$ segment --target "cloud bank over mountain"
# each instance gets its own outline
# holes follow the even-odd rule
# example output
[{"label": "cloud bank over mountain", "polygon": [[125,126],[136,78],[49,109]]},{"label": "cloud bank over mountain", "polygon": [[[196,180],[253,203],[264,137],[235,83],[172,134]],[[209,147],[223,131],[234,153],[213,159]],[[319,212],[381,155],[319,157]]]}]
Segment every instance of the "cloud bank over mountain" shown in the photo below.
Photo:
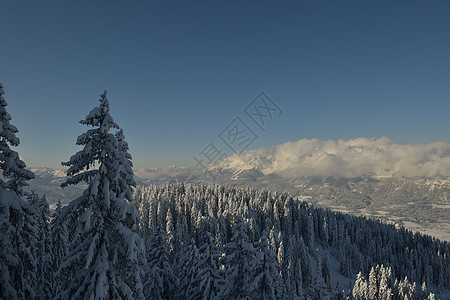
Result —
[{"label": "cloud bank over mountain", "polygon": [[287,142],[270,149],[259,149],[251,150],[240,155],[232,155],[212,168],[217,169],[241,171],[245,170],[256,169],[265,174],[275,173],[284,176],[331,176],[354,177],[367,175],[386,176],[425,177],[450,176],[450,143],[443,141],[421,144],[399,144],[388,138],[382,137],[380,138],[360,138],[348,140],[332,140],[322,141],[315,139],[304,139],[293,142]]}]

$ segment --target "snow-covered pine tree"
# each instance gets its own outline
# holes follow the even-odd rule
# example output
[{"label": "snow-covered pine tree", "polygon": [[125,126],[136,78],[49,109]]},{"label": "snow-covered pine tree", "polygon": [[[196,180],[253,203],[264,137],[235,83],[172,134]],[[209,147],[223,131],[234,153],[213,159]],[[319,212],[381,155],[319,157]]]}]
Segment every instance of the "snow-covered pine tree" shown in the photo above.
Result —
[{"label": "snow-covered pine tree", "polygon": [[283,241],[281,240],[279,245],[276,257],[277,257],[277,260],[279,267],[280,272],[283,277],[286,277],[286,259],[285,257],[286,253]]},{"label": "snow-covered pine tree", "polygon": [[314,239],[315,235],[313,221],[313,217],[311,213],[309,213],[307,217],[306,228],[306,238],[305,236],[306,247],[310,249],[308,250],[312,253],[314,245]]},{"label": "snow-covered pine tree", "polygon": [[270,247],[267,237],[267,232],[264,231],[259,242],[257,244],[257,250],[256,254],[251,262],[252,273],[250,277],[246,278],[245,290],[249,299],[282,299],[287,296],[283,291],[284,286],[279,272],[278,272],[276,255]]},{"label": "snow-covered pine tree", "polygon": [[16,146],[21,142],[15,135],[18,131],[16,127],[10,124],[11,117],[6,110],[7,103],[3,96],[4,94],[3,86],[0,82],[0,167],[4,180],[0,178],[0,299],[35,299],[36,275],[35,246],[36,242],[36,222],[34,209],[21,198],[23,194],[22,187],[27,185],[26,180],[34,178],[34,174],[30,171],[25,169],[25,164],[19,157],[18,153],[10,149],[9,145]]},{"label": "snow-covered pine tree", "polygon": [[331,273],[330,268],[330,264],[328,251],[326,251],[324,259],[323,259],[321,264],[322,272],[322,276],[327,287],[328,292],[331,292],[332,290]]},{"label": "snow-covered pine tree", "polygon": [[[60,198],[56,205],[55,211],[51,223],[51,241],[52,251],[51,249],[52,257],[51,256],[52,262],[51,264],[52,268],[52,274],[56,279],[56,275],[61,263],[62,259],[67,255],[68,247],[68,234],[65,222],[60,218],[62,208],[62,204]],[[60,286],[56,280],[52,280],[52,296],[55,297],[60,293]]]},{"label": "snow-covered pine tree", "polygon": [[18,153],[11,149],[9,145],[13,146],[17,146],[20,144],[20,140],[14,135],[19,131],[16,127],[10,124],[11,116],[6,110],[7,103],[3,96],[4,94],[3,86],[0,82],[0,167],[3,177],[9,181],[6,182],[2,179],[0,179],[0,187],[10,189],[16,192],[19,196],[23,196],[23,187],[28,185],[27,181],[34,178],[34,173],[26,169],[26,165],[19,157]]},{"label": "snow-covered pine tree", "polygon": [[309,296],[313,299],[329,299],[329,295],[326,283],[325,283],[322,272],[322,265],[318,248],[316,248],[315,256],[316,264],[316,273],[312,287],[307,292]]},{"label": "snow-covered pine tree", "polygon": [[[87,183],[88,187],[80,198],[76,199],[63,209],[61,217],[69,222],[69,234],[70,244],[68,254],[64,259],[60,267],[60,274],[63,284],[60,297],[65,298],[80,298],[111,299],[116,298],[143,299],[143,288],[142,283],[144,259],[144,245],[137,233],[139,217],[137,209],[126,202],[124,197],[128,197],[124,183],[129,184],[123,175],[124,166],[128,163],[123,158],[130,159],[125,156],[123,139],[120,150],[116,136],[109,131],[113,129],[119,129],[110,114],[109,103],[105,92],[101,95],[99,107],[95,107],[80,123],[85,125],[95,127],[78,136],[76,144],[84,148],[61,165],[70,167],[67,172],[68,178],[61,186],[74,185],[83,182]],[[91,169],[98,164],[98,169]]]},{"label": "snow-covered pine tree", "polygon": [[147,247],[148,250],[146,254],[147,264],[146,276],[144,284],[144,293],[146,299],[173,299],[176,283],[176,278],[173,273],[169,260],[169,255],[170,257],[167,241],[167,235],[159,225],[155,230],[151,238],[148,242]]},{"label": "snow-covered pine tree", "polygon": [[215,243],[215,239],[210,232],[206,232],[207,239],[204,244],[200,246],[199,251],[200,257],[195,266],[198,271],[197,271],[193,280],[193,285],[197,287],[198,291],[198,298],[204,300],[211,299],[215,299],[221,288],[224,282],[219,266],[219,259],[221,255],[220,250]]},{"label": "snow-covered pine tree", "polygon": [[391,299],[392,290],[390,285],[391,277],[391,268],[389,267],[384,268],[382,264],[379,273],[379,278],[380,276],[379,283],[379,288],[378,295],[379,295],[378,299],[383,300],[387,300]]},{"label": "snow-covered pine tree", "polygon": [[300,257],[298,252],[298,248],[294,245],[298,244],[297,237],[295,237],[288,241],[286,265],[286,271],[285,280],[284,284],[285,284],[287,288],[287,292],[290,298],[297,299],[303,294],[302,281],[303,281],[302,276],[302,270]]},{"label": "snow-covered pine tree", "polygon": [[34,208],[20,198],[23,194],[22,187],[28,185],[26,181],[35,177],[33,172],[25,169],[25,163],[19,158],[19,154],[11,149],[8,145],[17,146],[20,142],[16,135],[18,131],[16,127],[10,124],[11,116],[6,110],[7,103],[4,97],[3,86],[0,82],[0,169],[5,180],[0,179],[0,299],[35,299],[36,275],[35,246],[36,242],[36,225]]},{"label": "snow-covered pine tree", "polygon": [[367,283],[364,277],[361,272],[359,272],[356,277],[356,281],[353,288],[352,293],[353,297],[357,300],[364,300],[368,299]]},{"label": "snow-covered pine tree", "polygon": [[376,268],[372,267],[371,268],[369,275],[369,282],[368,284],[369,288],[368,293],[368,297],[370,300],[377,299],[378,297],[378,275],[379,265],[377,265]]},{"label": "snow-covered pine tree", "polygon": [[306,287],[312,284],[314,275],[313,276],[313,271],[311,263],[311,259],[307,251],[304,243],[303,238],[300,238],[299,247],[299,258],[301,262],[303,286]]},{"label": "snow-covered pine tree", "polygon": [[33,190],[31,192],[26,195],[26,202],[30,205],[35,209],[37,209],[39,207],[40,203],[40,199],[38,194]]},{"label": "snow-covered pine tree", "polygon": [[43,299],[48,298],[52,291],[52,283],[54,278],[52,272],[52,243],[50,235],[50,211],[48,203],[45,196],[41,197],[36,193],[32,192],[28,200],[29,204],[35,209],[35,219],[37,223],[36,259],[37,269],[37,276],[36,295],[37,299]]},{"label": "snow-covered pine tree", "polygon": [[427,297],[427,287],[425,282],[423,282],[421,287],[417,294],[417,298],[420,299],[426,299]]},{"label": "snow-covered pine tree", "polygon": [[178,279],[179,284],[177,286],[177,298],[182,299],[199,299],[201,296],[198,281],[194,283],[194,278],[198,276],[199,269],[197,268],[197,264],[199,257],[198,249],[193,239],[191,242],[185,249],[179,263],[182,267],[178,275],[179,281]]},{"label": "snow-covered pine tree", "polygon": [[124,198],[130,201],[132,200],[132,194],[131,187],[135,187],[136,183],[134,179],[134,173],[132,169],[133,165],[132,161],[132,157],[130,153],[128,153],[129,148],[128,144],[125,140],[125,137],[123,133],[123,129],[120,129],[115,135],[117,142],[119,152],[120,162],[120,168],[118,171],[119,175],[118,188],[116,192],[118,198]]},{"label": "snow-covered pine tree", "polygon": [[175,242],[175,232],[173,218],[171,211],[171,210],[170,206],[167,211],[166,218],[166,232],[168,239],[168,243],[169,251],[173,254],[176,249]]},{"label": "snow-covered pine tree", "polygon": [[35,250],[37,230],[36,221],[34,217],[34,209],[20,198],[14,191],[0,188],[0,299],[35,299],[36,295],[35,291],[36,285],[36,269]]},{"label": "snow-covered pine tree", "polygon": [[247,229],[242,216],[238,214],[236,215],[232,229],[232,236],[229,242],[225,246],[225,256],[222,257],[222,262],[225,267],[225,274],[226,281],[221,290],[218,296],[221,299],[243,299],[247,294],[244,284],[248,278],[251,278],[253,272],[250,264],[253,260],[256,254],[256,251],[253,245],[249,240],[247,233],[246,234]]}]

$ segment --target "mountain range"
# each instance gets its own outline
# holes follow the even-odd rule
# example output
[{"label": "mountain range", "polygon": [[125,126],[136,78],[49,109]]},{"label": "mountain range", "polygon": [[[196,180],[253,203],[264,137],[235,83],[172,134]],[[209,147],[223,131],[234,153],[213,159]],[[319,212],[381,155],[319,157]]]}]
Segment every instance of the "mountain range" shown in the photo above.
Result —
[{"label": "mountain range", "polygon": [[[234,160],[227,159],[204,170],[195,169],[179,166],[172,166],[164,168],[158,168],[134,169],[137,184],[147,186],[153,184],[157,185],[177,181],[193,182],[204,181],[214,182],[230,186],[247,187],[266,190],[280,193],[287,192],[297,199],[306,201],[311,204],[321,207],[353,214],[384,219],[397,225],[434,236],[440,239],[450,241],[450,177],[438,176],[432,178],[422,177],[387,176],[366,175],[347,178],[342,176],[295,176],[295,174],[281,174],[266,172],[264,168],[270,164],[270,157],[265,156],[249,159],[247,164],[238,163]],[[47,168],[31,168],[36,176],[35,180],[30,181],[30,189],[45,196],[52,207],[60,198],[64,205],[81,195],[86,185],[72,186],[61,189],[60,185],[66,178],[64,170],[58,170]]]}]

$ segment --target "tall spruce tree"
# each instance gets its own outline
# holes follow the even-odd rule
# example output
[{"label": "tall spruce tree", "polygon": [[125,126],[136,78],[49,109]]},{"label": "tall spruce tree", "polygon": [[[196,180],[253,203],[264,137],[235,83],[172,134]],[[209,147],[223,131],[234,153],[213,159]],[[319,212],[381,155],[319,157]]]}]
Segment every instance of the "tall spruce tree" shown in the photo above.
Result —
[{"label": "tall spruce tree", "polygon": [[18,153],[11,149],[9,145],[13,146],[17,146],[20,144],[20,140],[14,135],[19,131],[14,125],[10,124],[11,116],[6,110],[7,103],[3,96],[4,94],[3,86],[0,82],[0,167],[3,176],[7,181],[0,179],[0,187],[10,189],[16,192],[20,196],[24,195],[22,187],[29,185],[26,181],[34,178],[34,173],[26,169],[26,165],[19,157]]},{"label": "tall spruce tree", "polygon": [[[101,95],[99,107],[95,107],[80,123],[94,128],[78,136],[76,144],[84,148],[71,157],[69,161],[61,163],[69,167],[67,174],[68,178],[61,186],[74,185],[83,182],[87,183],[88,187],[80,198],[75,200],[64,208],[60,216],[67,220],[69,224],[69,235],[70,243],[68,254],[61,264],[59,274],[63,284],[60,295],[61,298],[108,299],[124,298],[129,299],[140,299],[144,298],[142,282],[144,259],[144,245],[137,233],[139,217],[137,209],[126,202],[125,198],[130,196],[126,190],[130,188],[131,182],[124,179],[124,166],[129,165],[130,156],[125,155],[123,139],[119,143],[116,137],[110,130],[119,128],[110,115],[109,103],[105,92]],[[124,187],[124,182],[129,185]]]},{"label": "tall spruce tree", "polygon": [[32,192],[28,199],[28,203],[35,209],[35,219],[37,224],[36,249],[36,264],[37,270],[36,295],[38,299],[47,299],[52,292],[52,282],[54,279],[52,272],[52,248],[51,250],[52,243],[50,235],[50,211],[48,203],[45,196],[41,197],[36,193]]},{"label": "tall spruce tree", "polygon": [[150,239],[146,241],[148,245],[146,254],[147,264],[146,276],[144,284],[144,292],[146,299],[174,299],[176,284],[177,279],[173,272],[172,267],[169,261],[170,252],[168,248],[168,240],[166,232],[159,226],[158,226]]},{"label": "tall spruce tree", "polygon": [[277,259],[274,252],[270,249],[267,237],[267,233],[264,231],[261,238],[257,244],[257,251],[253,259],[250,264],[252,268],[251,276],[245,279],[245,290],[249,299],[282,299],[287,296],[283,289],[283,282],[280,274],[277,268]]},{"label": "tall spruce tree", "polygon": [[225,246],[225,254],[222,258],[222,262],[225,267],[225,275],[226,281],[218,295],[219,299],[242,299],[246,297],[248,291],[246,289],[246,280],[252,276],[253,271],[251,267],[251,263],[256,255],[256,250],[253,245],[249,240],[247,232],[247,227],[241,215],[236,215],[232,229],[233,235],[230,240]]},{"label": "tall spruce tree", "polygon": [[323,260],[322,261],[321,266],[322,272],[322,276],[327,287],[328,292],[331,292],[332,290],[331,273],[330,268],[330,264],[328,251],[327,251]]},{"label": "tall spruce tree", "polygon": [[[52,264],[53,276],[56,275],[61,263],[62,259],[67,255],[68,247],[68,234],[66,224],[62,221],[60,217],[62,209],[62,204],[60,198],[56,205],[55,211],[51,223],[51,243],[52,251],[51,249],[52,257]],[[52,294],[55,298],[60,292],[60,287],[57,281],[53,279],[52,284]]]},{"label": "tall spruce tree", "polygon": [[361,272],[359,272],[356,277],[356,281],[353,288],[352,293],[354,299],[359,300],[364,300],[368,299],[367,284],[367,283],[364,277]]},{"label": "tall spruce tree", "polygon": [[19,157],[18,153],[10,149],[9,145],[16,146],[21,142],[15,135],[18,131],[16,127],[10,124],[11,117],[6,110],[7,103],[3,96],[4,94],[3,86],[0,82],[0,169],[5,180],[0,179],[0,299],[33,299],[37,296],[35,292],[36,284],[36,265],[35,256],[36,234],[37,229],[34,209],[21,198],[23,194],[22,187],[27,185],[26,180],[34,178],[34,174],[30,171],[25,169],[25,164]]},{"label": "tall spruce tree", "polygon": [[35,299],[36,295],[36,269],[35,250],[37,231],[36,221],[34,217],[34,209],[24,201],[13,191],[0,188],[0,299]]},{"label": "tall spruce tree", "polygon": [[131,202],[132,198],[132,192],[131,187],[135,187],[136,183],[134,179],[134,173],[132,169],[133,165],[132,161],[132,157],[130,153],[128,153],[129,148],[128,144],[125,140],[125,137],[123,133],[123,129],[120,129],[115,135],[117,142],[119,152],[120,160],[120,164],[118,172],[119,176],[118,185],[116,193],[118,198],[124,198]]},{"label": "tall spruce tree", "polygon": [[206,232],[207,238],[206,242],[199,248],[200,259],[196,263],[197,273],[193,280],[193,284],[197,287],[200,293],[198,298],[203,300],[216,298],[224,281],[219,265],[219,260],[221,255],[219,247],[216,246],[215,241],[210,232]]},{"label": "tall spruce tree", "polygon": [[376,268],[372,267],[371,268],[369,275],[369,284],[368,297],[370,300],[377,299],[378,297],[378,279],[377,274],[378,276],[379,265],[377,265]]},{"label": "tall spruce tree", "polygon": [[194,278],[198,277],[198,274],[200,270],[197,266],[197,262],[199,261],[199,254],[198,249],[194,241],[192,240],[191,244],[187,246],[181,258],[180,263],[182,267],[180,271],[177,290],[178,290],[177,297],[181,299],[199,299],[201,296],[201,294],[199,286],[199,282],[194,282]]}]

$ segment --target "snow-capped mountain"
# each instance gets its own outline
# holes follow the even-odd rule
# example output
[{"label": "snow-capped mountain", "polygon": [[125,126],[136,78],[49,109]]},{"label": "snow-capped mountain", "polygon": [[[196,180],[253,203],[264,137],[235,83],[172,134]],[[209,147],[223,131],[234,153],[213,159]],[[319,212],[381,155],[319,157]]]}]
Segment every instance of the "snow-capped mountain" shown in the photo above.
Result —
[{"label": "snow-capped mountain", "polygon": [[315,139],[302,139],[297,141],[284,143],[270,149],[256,149],[230,156],[209,169],[214,172],[232,172],[237,173],[250,170],[257,170],[266,175],[274,173],[286,177],[313,176],[327,177],[332,176],[349,178],[368,175],[388,177],[392,176],[405,177],[425,177],[450,176],[450,143],[442,141],[425,144],[399,144],[385,137],[380,138],[360,138],[348,140],[335,140],[322,141]]}]

